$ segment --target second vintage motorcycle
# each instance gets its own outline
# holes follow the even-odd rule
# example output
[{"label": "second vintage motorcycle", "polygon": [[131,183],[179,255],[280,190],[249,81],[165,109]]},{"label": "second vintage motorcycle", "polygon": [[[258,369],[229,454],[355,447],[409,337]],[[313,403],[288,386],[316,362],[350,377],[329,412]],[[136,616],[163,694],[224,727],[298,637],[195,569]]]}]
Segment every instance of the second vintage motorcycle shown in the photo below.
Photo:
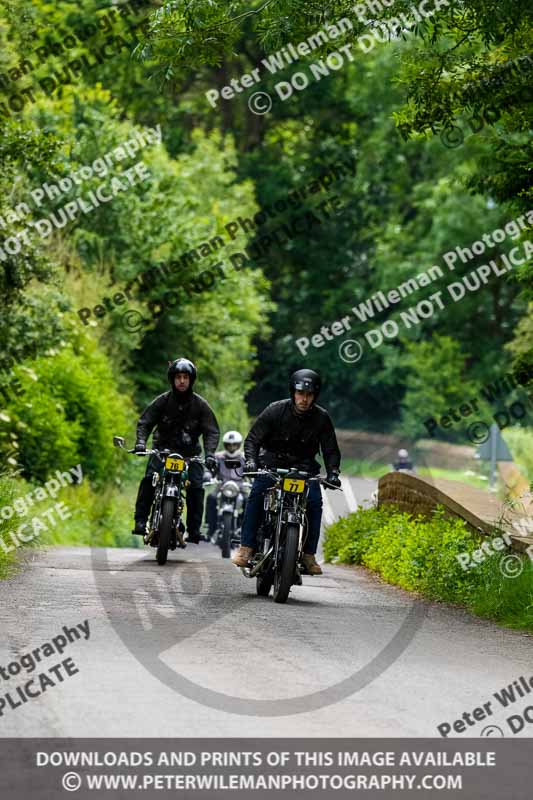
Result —
[{"label": "second vintage motorcycle", "polygon": [[[225,480],[215,477],[205,485],[216,485],[216,529],[211,539],[212,543],[218,545],[221,549],[223,558],[230,558],[232,547],[237,547],[240,543],[240,534],[245,504],[251,488],[250,482],[246,480]],[[236,470],[243,465],[240,460],[225,458],[224,463],[227,470]]]}]

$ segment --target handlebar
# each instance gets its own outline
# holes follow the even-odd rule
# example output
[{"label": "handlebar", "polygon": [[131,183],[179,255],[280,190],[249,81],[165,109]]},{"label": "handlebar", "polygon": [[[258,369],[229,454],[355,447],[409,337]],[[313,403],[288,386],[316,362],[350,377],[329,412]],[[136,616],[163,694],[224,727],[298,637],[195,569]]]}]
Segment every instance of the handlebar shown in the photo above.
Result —
[{"label": "handlebar", "polygon": [[263,469],[251,472],[243,472],[243,476],[250,477],[255,477],[263,475],[267,475],[279,483],[281,479],[291,475],[307,480],[308,482],[317,481],[325,487],[334,490],[342,490],[342,487],[335,486],[327,482],[326,478],[321,476],[313,476],[309,473],[301,470],[291,469],[284,469],[280,468],[271,470],[267,469]]},{"label": "handlebar", "polygon": [[[319,476],[314,476],[310,473],[302,470],[281,468],[268,469],[264,468],[259,470],[249,472],[243,471],[239,477],[245,478],[266,475],[270,477],[278,483],[280,482],[282,478],[291,475],[305,479],[309,482],[313,481],[317,481],[325,487],[334,490],[342,490],[342,487],[335,486],[327,482],[326,478]],[[158,450],[157,448],[137,452],[135,448],[127,449],[124,447],[125,443],[122,437],[115,436],[113,439],[114,446],[126,449],[128,453],[140,456],[148,456],[155,455],[161,458],[173,452],[171,449]],[[199,456],[185,457],[175,452],[176,456],[188,462],[199,462],[204,464],[204,459]],[[224,482],[219,479],[213,478],[212,483]]]},{"label": "handlebar", "polygon": [[193,461],[204,463],[204,459],[199,456],[186,457],[170,449],[159,450],[155,448],[143,451],[136,451],[134,447],[131,449],[127,449],[126,452],[140,456],[148,456],[155,455],[162,459],[164,457],[174,452],[177,457],[178,457],[189,463]]}]

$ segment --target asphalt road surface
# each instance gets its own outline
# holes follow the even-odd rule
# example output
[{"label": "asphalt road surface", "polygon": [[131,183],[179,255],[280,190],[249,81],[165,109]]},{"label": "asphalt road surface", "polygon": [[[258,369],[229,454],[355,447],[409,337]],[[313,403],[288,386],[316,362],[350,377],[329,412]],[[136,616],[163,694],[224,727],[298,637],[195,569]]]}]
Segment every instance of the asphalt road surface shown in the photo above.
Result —
[{"label": "asphalt road surface", "polygon": [[[491,700],[492,715],[466,726],[462,736],[495,735],[495,725],[510,737],[506,718],[527,706],[527,697],[506,710],[492,696],[521,676],[531,677],[531,636],[499,628],[451,606],[431,604],[379,581],[367,570],[325,564],[323,577],[304,579],[304,586],[294,588],[285,606],[256,596],[255,581],[248,580],[211,545],[204,543],[171,554],[168,565],[158,568],[151,549],[117,549],[61,548],[29,552],[26,567],[8,581],[0,582],[0,665],[3,669],[38,647],[41,659],[34,672],[28,672],[28,659],[18,675],[0,679],[0,709],[8,691],[16,708],[6,701],[0,717],[0,736],[170,736],[286,736],[413,737],[438,735],[437,726],[456,719]],[[351,479],[343,494],[328,494],[325,515],[327,521],[367,503],[376,485],[371,481]],[[43,692],[23,703],[15,690],[40,674],[67,658],[72,674],[52,672]],[[45,655],[44,645],[87,620],[90,638],[71,633],[62,654]],[[526,725],[521,735],[532,735],[532,725]]]}]

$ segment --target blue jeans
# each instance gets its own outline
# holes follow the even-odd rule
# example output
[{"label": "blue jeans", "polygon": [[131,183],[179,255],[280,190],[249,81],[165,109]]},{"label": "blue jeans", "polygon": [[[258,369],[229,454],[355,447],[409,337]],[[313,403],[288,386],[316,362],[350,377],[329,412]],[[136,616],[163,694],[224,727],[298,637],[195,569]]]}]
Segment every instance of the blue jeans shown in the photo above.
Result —
[{"label": "blue jeans", "polygon": [[[241,535],[241,545],[255,549],[257,532],[263,520],[264,511],[263,507],[265,490],[274,485],[275,481],[267,475],[262,475],[255,478],[246,506]],[[315,555],[320,537],[320,531],[322,511],[322,497],[320,485],[316,480],[309,484],[306,513],[308,525],[307,530],[307,535],[304,546],[304,553]]]}]

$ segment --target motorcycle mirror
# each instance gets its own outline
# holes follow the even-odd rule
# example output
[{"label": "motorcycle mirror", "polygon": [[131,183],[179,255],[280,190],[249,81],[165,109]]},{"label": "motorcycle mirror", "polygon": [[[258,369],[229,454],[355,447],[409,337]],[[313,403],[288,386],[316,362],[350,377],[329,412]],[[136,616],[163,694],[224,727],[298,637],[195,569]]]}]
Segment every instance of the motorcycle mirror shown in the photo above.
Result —
[{"label": "motorcycle mirror", "polygon": [[114,446],[119,448],[123,448],[125,443],[125,439],[123,437],[117,436],[113,436],[113,444]]}]

